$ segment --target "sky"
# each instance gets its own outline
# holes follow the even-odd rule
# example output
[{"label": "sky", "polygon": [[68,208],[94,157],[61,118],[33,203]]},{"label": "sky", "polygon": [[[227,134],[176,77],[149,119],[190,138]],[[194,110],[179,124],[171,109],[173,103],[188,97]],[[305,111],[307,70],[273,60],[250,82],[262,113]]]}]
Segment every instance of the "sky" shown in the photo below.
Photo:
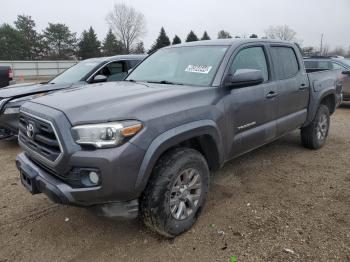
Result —
[{"label": "sky", "polygon": [[143,39],[146,49],[150,47],[159,34],[160,29],[163,25],[171,41],[176,33],[183,41],[191,29],[201,38],[205,29],[212,39],[217,37],[217,32],[223,29],[229,32],[234,36],[248,36],[253,33],[261,37],[270,25],[287,25],[297,32],[297,38],[305,46],[320,46],[321,35],[324,34],[324,42],[332,48],[341,46],[347,49],[350,47],[350,0],[215,0],[171,0],[100,0],[96,1],[82,0],[61,0],[57,1],[47,0],[13,0],[0,2],[0,23],[13,23],[18,14],[31,15],[36,22],[38,31],[43,30],[49,22],[56,23],[65,23],[79,36],[83,30],[93,26],[101,41],[109,29],[106,20],[106,16],[111,10],[114,4],[122,2],[132,6],[145,15],[147,32]]}]

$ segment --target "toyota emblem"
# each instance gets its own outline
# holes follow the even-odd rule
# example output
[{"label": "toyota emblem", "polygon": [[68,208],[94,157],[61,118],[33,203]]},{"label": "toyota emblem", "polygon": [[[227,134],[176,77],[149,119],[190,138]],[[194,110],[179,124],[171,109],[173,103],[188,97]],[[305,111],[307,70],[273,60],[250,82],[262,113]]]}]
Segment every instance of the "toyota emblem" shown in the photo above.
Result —
[{"label": "toyota emblem", "polygon": [[33,124],[29,123],[26,128],[26,133],[29,138],[33,139],[35,134],[34,128]]}]

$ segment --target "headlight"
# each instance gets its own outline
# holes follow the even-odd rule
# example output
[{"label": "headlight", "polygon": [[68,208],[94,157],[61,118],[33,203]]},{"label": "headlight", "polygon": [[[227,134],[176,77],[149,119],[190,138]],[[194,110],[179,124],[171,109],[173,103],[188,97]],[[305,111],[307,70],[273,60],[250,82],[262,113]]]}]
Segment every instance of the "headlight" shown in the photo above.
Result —
[{"label": "headlight", "polygon": [[10,101],[12,103],[23,102],[33,99],[37,98],[46,94],[47,93],[40,93],[36,94],[27,96],[14,99]]},{"label": "headlight", "polygon": [[77,126],[72,128],[72,133],[73,137],[78,144],[83,145],[91,145],[97,148],[102,148],[115,147],[122,144],[126,139],[131,137],[138,133],[142,128],[142,124],[137,121],[128,121],[126,122],[115,122],[99,124],[94,124]]},{"label": "headlight", "polygon": [[42,96],[46,94],[47,93],[38,93],[40,94],[36,94],[28,96],[17,98],[9,101],[5,107],[4,114],[18,114],[20,106],[26,102],[26,101]]}]

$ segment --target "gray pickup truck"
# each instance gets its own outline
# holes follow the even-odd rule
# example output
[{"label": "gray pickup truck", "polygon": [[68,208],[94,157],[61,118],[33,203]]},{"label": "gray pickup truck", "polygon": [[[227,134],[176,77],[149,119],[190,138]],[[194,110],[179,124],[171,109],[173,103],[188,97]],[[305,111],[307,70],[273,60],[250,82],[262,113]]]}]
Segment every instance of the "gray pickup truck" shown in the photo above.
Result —
[{"label": "gray pickup truck", "polygon": [[61,92],[32,100],[21,106],[19,142],[25,152],[18,155],[16,161],[23,185],[33,194],[44,193],[53,201],[58,203],[91,208],[99,215],[110,217],[135,217],[139,215],[150,228],[167,237],[174,237],[191,228],[202,210],[209,188],[210,171],[218,169],[229,160],[270,142],[296,129],[300,129],[302,145],[311,149],[321,148],[326,142],[330,124],[330,116],[341,102],[341,84],[337,78],[338,72],[331,70],[307,74],[298,48],[290,42],[248,39],[200,41],[163,48],[148,57],[129,74],[124,82],[95,84],[90,87]]}]

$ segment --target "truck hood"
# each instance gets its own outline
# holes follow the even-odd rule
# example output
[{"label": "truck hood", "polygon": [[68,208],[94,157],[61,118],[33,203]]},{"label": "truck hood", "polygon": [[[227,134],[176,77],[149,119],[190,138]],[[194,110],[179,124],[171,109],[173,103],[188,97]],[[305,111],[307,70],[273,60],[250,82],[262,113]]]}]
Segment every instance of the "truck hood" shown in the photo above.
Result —
[{"label": "truck hood", "polygon": [[[89,88],[77,88],[66,90],[38,98],[30,102],[48,106],[61,111],[67,116],[72,125],[131,119],[137,119],[143,121],[172,114],[190,109],[200,106],[200,103],[209,103],[202,98],[208,97],[203,94],[209,91],[213,92],[213,87],[200,87],[173,85],[141,83],[124,82],[114,82],[90,85]],[[201,101],[198,105],[195,101]]]},{"label": "truck hood", "polygon": [[74,84],[68,83],[70,84],[36,84],[26,85],[28,84],[11,86],[4,88],[0,89],[0,98],[7,98],[22,97],[33,94],[52,91],[59,90],[71,87]]}]

